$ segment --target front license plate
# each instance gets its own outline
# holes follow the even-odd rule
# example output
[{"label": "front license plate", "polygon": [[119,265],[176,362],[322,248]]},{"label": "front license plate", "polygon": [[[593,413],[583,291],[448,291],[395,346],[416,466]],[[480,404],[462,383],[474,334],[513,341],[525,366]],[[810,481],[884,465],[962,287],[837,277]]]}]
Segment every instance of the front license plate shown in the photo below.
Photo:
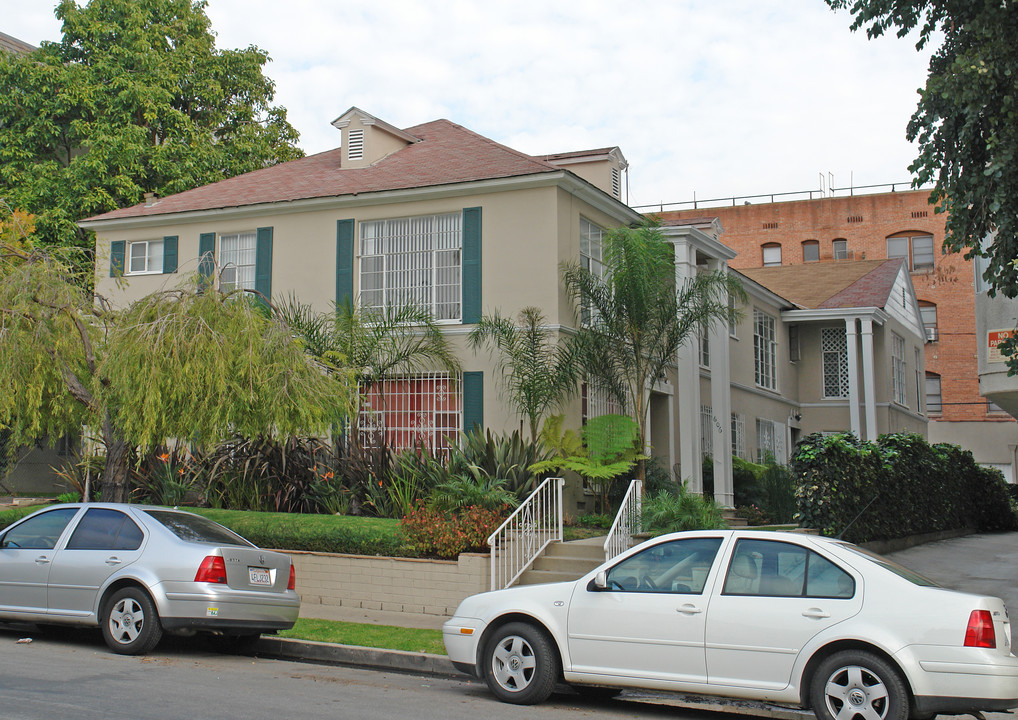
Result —
[{"label": "front license plate", "polygon": [[250,582],[252,585],[267,586],[271,586],[271,580],[269,570],[262,568],[249,567],[249,572]]}]

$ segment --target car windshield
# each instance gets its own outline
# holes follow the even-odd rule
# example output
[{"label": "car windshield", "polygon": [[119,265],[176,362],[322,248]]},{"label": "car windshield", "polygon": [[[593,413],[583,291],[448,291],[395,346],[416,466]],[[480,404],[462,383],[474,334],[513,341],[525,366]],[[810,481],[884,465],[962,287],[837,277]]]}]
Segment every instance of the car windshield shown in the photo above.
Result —
[{"label": "car windshield", "polygon": [[146,510],[145,512],[172,532],[179,538],[188,542],[235,545],[254,547],[251,543],[227,528],[204,517],[188,513],[159,510]]},{"label": "car windshield", "polygon": [[865,558],[904,579],[918,586],[929,587],[941,587],[940,584],[918,573],[880,555],[855,545],[848,543],[841,543],[842,547]]}]

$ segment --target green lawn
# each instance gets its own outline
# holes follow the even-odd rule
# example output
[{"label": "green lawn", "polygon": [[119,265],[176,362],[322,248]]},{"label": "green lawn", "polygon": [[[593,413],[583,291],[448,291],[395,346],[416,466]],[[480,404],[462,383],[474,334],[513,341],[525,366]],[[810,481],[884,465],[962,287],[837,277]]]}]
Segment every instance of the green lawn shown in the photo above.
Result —
[{"label": "green lawn", "polygon": [[441,630],[410,628],[305,618],[300,618],[292,629],[277,633],[281,637],[375,648],[419,652],[446,655]]}]

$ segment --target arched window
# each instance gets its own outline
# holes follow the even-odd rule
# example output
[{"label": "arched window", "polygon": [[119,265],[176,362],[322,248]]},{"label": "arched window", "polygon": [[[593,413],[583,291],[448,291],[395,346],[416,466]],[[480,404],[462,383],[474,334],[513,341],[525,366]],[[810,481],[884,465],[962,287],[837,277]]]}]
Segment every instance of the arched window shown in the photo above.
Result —
[{"label": "arched window", "polygon": [[914,271],[930,269],[934,267],[934,251],[933,236],[928,233],[910,231],[906,231],[887,236],[887,258],[906,258],[910,270]]},{"label": "arched window", "polygon": [[802,252],[803,262],[815,262],[819,261],[819,241],[815,240],[807,240],[802,243]]},{"label": "arched window", "polygon": [[764,267],[779,266],[783,263],[781,254],[782,250],[781,245],[777,243],[767,243],[762,246],[762,263]]}]

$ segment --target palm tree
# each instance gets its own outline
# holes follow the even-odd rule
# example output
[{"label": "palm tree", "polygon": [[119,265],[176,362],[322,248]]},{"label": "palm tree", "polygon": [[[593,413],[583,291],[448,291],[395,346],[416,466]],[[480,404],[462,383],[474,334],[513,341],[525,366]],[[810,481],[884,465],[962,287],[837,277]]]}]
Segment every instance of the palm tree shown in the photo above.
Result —
[{"label": "palm tree", "polygon": [[577,391],[577,374],[570,346],[557,343],[556,333],[545,325],[545,317],[539,308],[530,306],[520,311],[517,324],[499,315],[483,316],[469,336],[470,345],[476,349],[485,344],[491,345],[500,352],[496,367],[500,373],[504,399],[512,405],[521,418],[521,432],[524,417],[529,423],[532,442],[538,439],[540,419],[562,401]]},{"label": "palm tree", "polygon": [[[667,364],[675,361],[677,350],[688,340],[715,323],[729,321],[731,313],[728,302],[728,293],[743,294],[737,280],[721,272],[701,273],[676,286],[673,248],[664,238],[657,223],[647,222],[639,226],[618,228],[606,233],[604,240],[605,276],[600,276],[574,263],[563,265],[563,279],[570,297],[580,309],[584,321],[572,341],[573,351],[588,379],[601,387],[632,414],[638,425],[639,448],[645,448],[651,386],[664,375]],[[645,476],[645,460],[639,460],[637,473],[642,481]]]}]

